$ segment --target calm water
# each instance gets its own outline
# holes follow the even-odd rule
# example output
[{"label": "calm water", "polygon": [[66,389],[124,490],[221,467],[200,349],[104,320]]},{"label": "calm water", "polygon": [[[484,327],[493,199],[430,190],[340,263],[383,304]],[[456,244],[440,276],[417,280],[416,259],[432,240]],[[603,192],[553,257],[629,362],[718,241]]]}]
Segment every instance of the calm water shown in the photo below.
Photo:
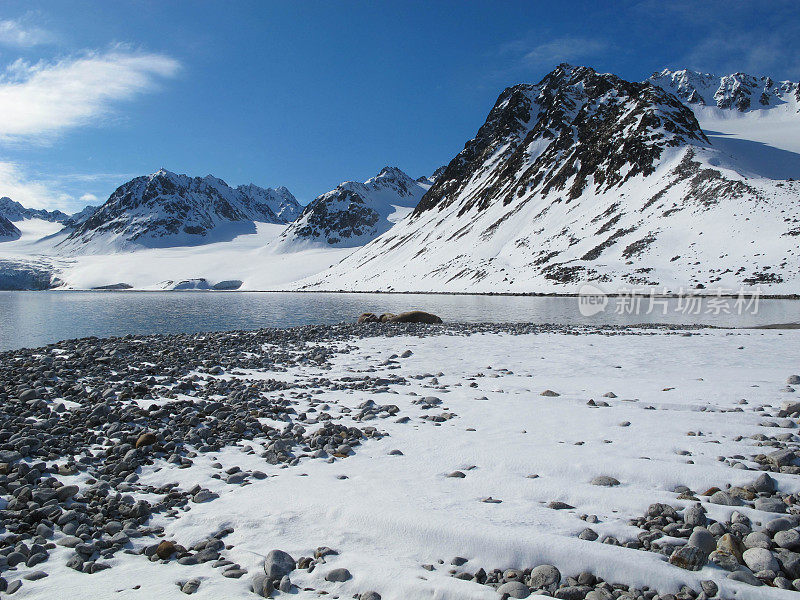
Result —
[{"label": "calm water", "polygon": [[306,324],[328,324],[354,320],[363,312],[400,312],[413,309],[422,309],[438,314],[446,321],[483,322],[527,321],[544,323],[589,324],[683,323],[734,326],[800,322],[800,301],[782,300],[761,300],[756,314],[738,315],[732,299],[728,305],[732,314],[708,314],[716,309],[704,304],[698,314],[688,314],[681,310],[676,299],[670,299],[665,316],[662,307],[647,315],[648,300],[643,298],[640,314],[617,314],[620,300],[611,298],[605,311],[592,317],[581,316],[577,298],[431,295],[220,292],[63,292],[0,292],[0,350],[39,346],[65,339],[92,336],[116,336],[128,334],[169,333],[296,326]]}]

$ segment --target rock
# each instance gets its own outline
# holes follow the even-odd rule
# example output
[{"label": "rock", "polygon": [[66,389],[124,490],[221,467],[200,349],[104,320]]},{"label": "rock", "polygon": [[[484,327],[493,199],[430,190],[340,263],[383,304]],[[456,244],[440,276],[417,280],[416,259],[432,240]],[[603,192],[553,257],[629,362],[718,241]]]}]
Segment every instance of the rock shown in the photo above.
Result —
[{"label": "rock", "polygon": [[368,591],[363,593],[359,596],[359,600],[381,600],[381,595],[374,591]]},{"label": "rock", "polygon": [[376,323],[380,322],[379,317],[373,313],[363,313],[359,317],[357,321],[359,324],[366,323]]},{"label": "rock", "polygon": [[707,561],[708,554],[698,547],[687,545],[675,549],[669,558],[670,563],[683,569],[694,571],[700,570],[704,566]]},{"label": "rock", "polygon": [[185,594],[192,594],[196,592],[199,588],[201,584],[201,579],[194,578],[186,582],[180,589]]},{"label": "rock", "polygon": [[762,473],[751,485],[756,492],[763,493],[770,493],[776,491],[776,483],[774,479],[767,473]]},{"label": "rock", "polygon": [[533,590],[546,590],[552,593],[556,590],[561,580],[561,575],[559,570],[553,565],[540,565],[532,569],[529,580],[530,586]]},{"label": "rock", "polygon": [[288,575],[286,575],[281,578],[278,588],[281,592],[287,593],[291,592],[292,588],[292,583]]},{"label": "rock", "polygon": [[777,560],[771,551],[763,548],[750,548],[743,553],[743,559],[745,564],[754,572],[766,570],[779,571],[780,566]]},{"label": "rock", "polygon": [[549,508],[555,510],[561,510],[574,509],[575,507],[563,502],[557,501],[552,501],[546,506]]},{"label": "rock", "polygon": [[598,588],[591,591],[586,594],[585,600],[614,600],[614,595],[606,589],[602,588]]},{"label": "rock", "polygon": [[760,497],[755,500],[754,505],[755,509],[767,512],[780,513],[786,513],[786,505],[780,498],[774,497]]},{"label": "rock", "polygon": [[56,496],[60,502],[65,502],[69,499],[76,495],[79,491],[79,487],[76,485],[66,485],[61,487],[56,490]]},{"label": "rock", "polygon": [[768,535],[763,532],[753,532],[744,537],[743,541],[745,548],[760,548],[771,549],[773,545],[772,541]]},{"label": "rock", "polygon": [[0,463],[13,463],[22,459],[21,453],[15,450],[0,450]]},{"label": "rock", "polygon": [[597,486],[613,487],[614,486],[620,485],[620,481],[613,477],[605,475],[595,476],[591,481],[591,484]]},{"label": "rock", "polygon": [[787,517],[778,517],[767,522],[763,529],[769,534],[774,535],[775,533],[793,528],[796,524],[793,520]]},{"label": "rock", "polygon": [[598,539],[599,536],[597,532],[590,528],[586,528],[578,535],[579,539],[590,541],[594,541]]},{"label": "rock", "polygon": [[716,545],[716,550],[733,555],[737,560],[741,562],[743,553],[746,549],[740,540],[728,533],[726,533],[720,537]]},{"label": "rock", "polygon": [[451,561],[451,565],[457,566],[461,566],[467,563],[468,559],[461,557],[456,556],[458,557],[454,557]]},{"label": "rock", "polygon": [[8,586],[6,592],[9,595],[11,595],[18,591],[22,586],[22,581],[18,579],[8,583]]},{"label": "rock", "polygon": [[723,569],[730,571],[734,571],[740,568],[740,562],[732,554],[718,550],[710,554],[707,560]]},{"label": "rock", "polygon": [[270,578],[265,575],[257,574],[251,581],[250,590],[258,595],[266,598],[271,596],[274,590],[274,587]]},{"label": "rock", "polygon": [[717,549],[717,542],[712,534],[706,529],[702,527],[695,527],[686,544],[701,549],[707,559],[709,554]]},{"label": "rock", "polygon": [[342,568],[338,568],[328,572],[325,576],[325,580],[331,582],[343,582],[347,581],[352,578],[351,574],[348,569]]},{"label": "rock", "polygon": [[745,570],[739,570],[728,574],[727,578],[732,580],[737,581],[743,582],[753,586],[760,586],[764,584],[751,573]]},{"label": "rock", "polygon": [[162,540],[158,545],[156,549],[155,553],[160,559],[165,560],[169,559],[176,551],[176,545],[173,541]]},{"label": "rock", "polygon": [[734,506],[739,506],[743,503],[737,498],[732,496],[727,492],[719,490],[715,492],[710,496],[709,501],[711,503],[719,505]]},{"label": "rock", "polygon": [[513,581],[502,584],[496,591],[502,596],[507,595],[508,597],[517,599],[526,598],[531,595],[531,590],[524,583],[517,581]]},{"label": "rock", "polygon": [[686,508],[683,515],[686,525],[693,527],[705,527],[707,524],[706,512],[702,505],[698,502]]},{"label": "rock", "polygon": [[193,495],[192,500],[195,503],[201,503],[205,502],[210,501],[219,497],[219,495],[207,489],[204,489],[199,491]]},{"label": "rock", "polygon": [[717,584],[712,580],[703,580],[700,584],[702,590],[708,598],[714,597],[717,593],[719,588]]},{"label": "rock", "polygon": [[795,454],[793,451],[786,449],[775,451],[767,455],[767,461],[773,466],[778,468],[791,465],[795,459]]},{"label": "rock", "polygon": [[463,472],[459,471],[455,471],[446,475],[446,477],[451,478],[465,478],[466,476]]},{"label": "rock", "polygon": [[157,441],[157,436],[152,433],[145,433],[140,435],[135,444],[135,448],[137,449],[155,444]]},{"label": "rock", "polygon": [[48,574],[44,571],[38,570],[29,573],[23,576],[24,579],[32,581],[36,581],[48,577]]},{"label": "rock", "polygon": [[387,317],[385,321],[382,315],[381,321],[386,322],[399,323],[411,323],[434,324],[439,324],[443,322],[441,318],[433,314],[422,311],[410,311]]},{"label": "rock", "polygon": [[800,532],[795,529],[781,531],[776,533],[774,537],[774,541],[777,546],[790,550],[798,550],[800,547]]},{"label": "rock", "polygon": [[560,394],[552,390],[548,389],[547,389],[540,393],[541,396],[550,397],[556,397],[560,396]]},{"label": "rock", "polygon": [[288,553],[276,549],[269,552],[265,558],[264,565],[265,574],[271,579],[279,579],[288,574],[296,568],[296,562]]},{"label": "rock", "polygon": [[800,384],[800,375],[792,375],[788,377],[787,382],[788,385],[793,385]]}]

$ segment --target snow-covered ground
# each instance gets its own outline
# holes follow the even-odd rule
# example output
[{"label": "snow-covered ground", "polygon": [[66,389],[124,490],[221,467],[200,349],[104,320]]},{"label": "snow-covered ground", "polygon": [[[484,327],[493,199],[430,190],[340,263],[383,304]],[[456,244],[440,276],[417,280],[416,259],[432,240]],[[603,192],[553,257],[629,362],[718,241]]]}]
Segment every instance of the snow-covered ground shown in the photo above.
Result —
[{"label": "snow-covered ground", "polygon": [[[658,554],[577,539],[586,524],[579,515],[598,515],[597,532],[633,540],[639,530],[626,524],[656,501],[684,508],[672,490],[681,483],[695,490],[750,483],[759,472],[734,469],[717,458],[760,453],[751,435],[776,433],[755,410],[799,397],[783,390],[788,376],[800,370],[800,331],[704,330],[688,335],[660,330],[609,335],[598,333],[491,334],[375,337],[349,340],[352,351],[335,356],[330,370],[303,363],[286,371],[248,372],[217,377],[272,378],[303,384],[318,378],[402,376],[410,385],[390,385],[387,393],[306,389],[310,394],[293,397],[298,414],[307,410],[309,401],[324,402],[335,421],[360,427],[371,425],[389,434],[379,440],[366,440],[354,455],[333,461],[303,459],[295,466],[280,468],[236,446],[195,458],[192,467],[181,469],[161,461],[141,471],[141,482],[156,485],[174,482],[187,489],[197,483],[221,495],[217,500],[191,506],[176,519],[155,517],[165,528],[164,537],[187,546],[226,526],[235,529],[224,541],[234,546],[226,555],[250,572],[244,579],[227,579],[208,563],[198,565],[154,564],[137,555],[119,554],[109,561],[113,568],[89,576],[65,567],[70,550],[58,546],[44,567],[50,577],[23,584],[19,598],[184,598],[175,581],[201,578],[195,598],[253,598],[246,581],[261,569],[262,557],[275,547],[297,557],[310,556],[319,545],[339,551],[311,573],[296,569],[290,577],[300,590],[275,597],[319,598],[319,589],[343,599],[373,589],[384,599],[491,600],[499,597],[490,587],[450,577],[451,559],[459,555],[469,560],[459,571],[554,564],[566,576],[588,570],[611,581],[675,592],[684,583],[699,591],[699,580],[717,580],[722,597],[752,600],[794,598],[797,593],[768,587],[755,587],[725,579],[726,572],[710,565],[695,573],[671,566]],[[395,417],[358,423],[351,420],[357,406],[368,400],[397,406],[411,421],[400,424]],[[240,487],[211,477],[215,460],[225,469],[262,470],[268,477]],[[337,567],[347,567],[354,577],[345,583],[327,583],[323,575]],[[798,476],[773,474],[783,492],[800,492]],[[612,489],[589,484],[598,474],[616,477],[622,484]],[[427,412],[412,402],[426,396],[439,397],[443,404]],[[711,517],[721,520],[735,508],[704,503]],[[456,416],[439,424],[422,419],[423,415],[453,412]],[[776,515],[739,507],[756,523]],[[553,510],[545,506],[554,499],[573,505],[575,510]],[[606,400],[610,406],[601,408],[586,405],[589,400]],[[466,474],[464,478],[445,477],[457,469]],[[409,349],[412,356],[387,361]],[[489,495],[502,503],[480,502]],[[548,388],[560,396],[540,396]]]},{"label": "snow-covered ground", "polygon": [[334,265],[353,249],[315,247],[291,253],[276,252],[273,243],[287,226],[279,224],[256,223],[256,233],[239,235],[233,239],[196,246],[179,246],[167,248],[142,248],[129,252],[102,252],[80,255],[61,255],[53,246],[58,239],[47,239],[61,229],[60,224],[33,219],[16,223],[23,235],[20,239],[0,245],[0,259],[48,265],[65,289],[86,289],[123,283],[135,289],[148,290],[173,289],[182,282],[205,279],[209,287],[221,282],[238,281],[242,290],[283,288],[295,280],[315,274]]}]

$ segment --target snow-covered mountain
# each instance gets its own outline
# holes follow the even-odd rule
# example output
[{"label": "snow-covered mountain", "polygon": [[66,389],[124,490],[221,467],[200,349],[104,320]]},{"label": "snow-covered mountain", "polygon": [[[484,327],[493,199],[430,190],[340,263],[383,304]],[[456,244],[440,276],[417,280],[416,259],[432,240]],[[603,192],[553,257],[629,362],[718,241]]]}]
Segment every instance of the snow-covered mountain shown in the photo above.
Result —
[{"label": "snow-covered mountain", "polygon": [[51,222],[63,222],[69,219],[69,215],[57,210],[53,211],[49,211],[42,209],[30,209],[15,201],[8,197],[0,197],[0,216],[4,217],[10,221],[15,222],[27,219],[39,219]]},{"label": "snow-covered mountain", "polygon": [[69,218],[63,222],[64,227],[74,228],[80,225],[90,217],[98,210],[99,206],[87,205],[85,208],[69,216]]},{"label": "snow-covered mountain", "polygon": [[256,232],[255,223],[286,223],[301,210],[299,203],[286,188],[271,189],[250,185],[232,188],[223,181],[210,175],[202,178],[176,174],[162,169],[151,175],[138,177],[119,187],[104,204],[74,226],[58,245],[59,249],[69,251],[108,252],[129,250],[139,247],[162,247],[189,246],[229,240],[238,235]]},{"label": "snow-covered mountain", "polygon": [[299,284],[306,289],[515,292],[577,291],[583,281],[599,282],[611,290],[634,286],[666,287],[676,292],[680,287],[761,286],[775,292],[797,292],[800,282],[800,183],[758,173],[759,160],[748,160],[752,145],[743,137],[740,147],[717,149],[703,130],[691,108],[654,82],[628,82],[618,77],[564,64],[545,76],[540,83],[516,85],[503,91],[479,132],[451,162],[409,217],[329,270]]},{"label": "snow-covered mountain", "polygon": [[0,242],[18,239],[21,235],[20,230],[9,219],[2,215],[0,215]]},{"label": "snow-covered mountain", "polygon": [[318,197],[307,206],[297,220],[289,226],[278,241],[276,247],[283,251],[292,251],[298,247],[319,246],[344,247],[356,247],[361,246],[388,230],[398,221],[413,209],[433,183],[433,179],[424,177],[414,180],[397,167],[385,167],[379,174],[363,183],[349,181]]},{"label": "snow-covered mountain", "polygon": [[779,106],[787,104],[797,104],[800,100],[800,84],[789,81],[775,81],[767,76],[754,76],[742,73],[737,73],[721,76],[682,69],[674,71],[666,69],[650,76],[649,81],[673,93],[689,105],[714,106],[720,109],[730,109],[743,112]]}]

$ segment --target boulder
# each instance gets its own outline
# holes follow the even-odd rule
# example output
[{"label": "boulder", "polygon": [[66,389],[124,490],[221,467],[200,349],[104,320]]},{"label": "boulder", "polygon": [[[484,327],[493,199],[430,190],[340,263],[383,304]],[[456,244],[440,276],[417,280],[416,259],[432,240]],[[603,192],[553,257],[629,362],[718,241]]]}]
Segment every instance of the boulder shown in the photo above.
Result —
[{"label": "boulder", "polygon": [[264,565],[265,574],[271,579],[279,579],[288,574],[296,568],[296,561],[287,553],[277,549],[269,552],[265,558]]}]

